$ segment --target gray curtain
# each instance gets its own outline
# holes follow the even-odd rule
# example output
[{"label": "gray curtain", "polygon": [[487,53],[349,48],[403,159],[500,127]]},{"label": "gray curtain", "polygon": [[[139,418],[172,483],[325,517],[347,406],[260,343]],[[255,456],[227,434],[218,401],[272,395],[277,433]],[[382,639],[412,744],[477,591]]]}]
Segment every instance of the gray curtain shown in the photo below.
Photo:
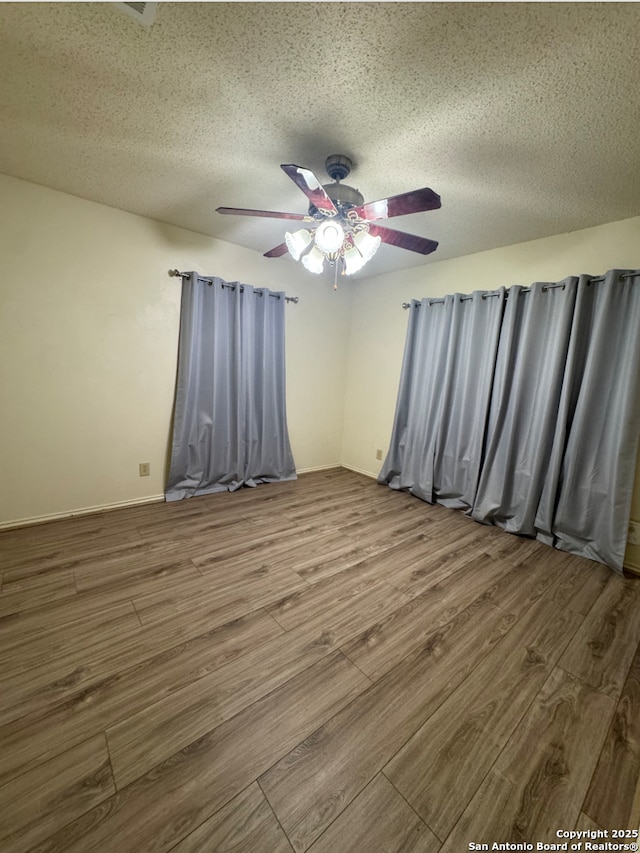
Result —
[{"label": "gray curtain", "polygon": [[205,278],[191,272],[190,279],[183,279],[177,382],[170,470],[165,496],[167,501],[270,482],[296,479],[286,420],[284,324],[285,295],[218,278]]},{"label": "gray curtain", "polygon": [[475,497],[481,461],[484,432],[482,428],[488,412],[499,333],[506,292],[504,288],[490,295],[478,291],[470,295],[457,294],[438,299],[413,300],[410,307],[409,327],[405,349],[399,395],[389,453],[378,478],[393,488],[407,490],[424,500],[456,508],[471,509]]},{"label": "gray curtain", "polygon": [[571,331],[577,282],[568,280],[556,287],[536,282],[529,290],[517,286],[510,289],[503,320],[497,355],[494,386],[487,427],[486,448],[472,515],[474,519],[495,524],[513,533],[535,536],[538,507],[548,473],[555,432]]},{"label": "gray curtain", "polygon": [[[396,488],[406,488],[424,499],[466,509],[477,521],[499,525],[510,532],[535,537],[549,545],[606,563],[618,571],[622,570],[640,427],[640,285],[636,271],[611,270],[602,280],[576,276],[554,284],[535,283],[531,288],[512,287],[499,318],[499,335],[469,336],[456,358],[452,358],[448,341],[427,323],[420,329],[411,317],[391,448],[378,480]],[[437,448],[445,446],[456,456],[441,464]],[[486,383],[476,361],[486,358],[486,372],[493,375]],[[451,488],[456,469],[468,488]],[[409,454],[406,445],[422,429],[420,441]],[[447,310],[457,297],[447,297],[438,307]],[[457,438],[461,430],[474,436],[461,443]],[[415,488],[415,484],[433,481],[433,489]],[[419,335],[430,335],[432,342],[414,340]],[[479,404],[489,387],[487,405]],[[483,303],[474,295],[471,306]]]},{"label": "gray curtain", "polygon": [[561,549],[595,559],[622,570],[638,448],[640,425],[640,276],[613,269],[602,280],[593,284],[586,275],[578,279],[574,321],[550,471],[537,518],[538,538],[554,544]]}]

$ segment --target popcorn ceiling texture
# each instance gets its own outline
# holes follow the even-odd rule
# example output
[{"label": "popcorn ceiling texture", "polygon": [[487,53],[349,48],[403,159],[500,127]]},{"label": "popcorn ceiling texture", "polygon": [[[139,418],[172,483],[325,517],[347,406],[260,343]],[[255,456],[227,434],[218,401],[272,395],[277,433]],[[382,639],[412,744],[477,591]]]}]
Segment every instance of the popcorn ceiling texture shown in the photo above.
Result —
[{"label": "popcorn ceiling texture", "polygon": [[[57,3],[0,3],[0,172],[264,252],[282,241],[287,225],[277,221],[219,216],[214,209],[220,205],[304,212],[305,198],[278,167],[288,161],[311,168],[325,181],[324,160],[331,153],[348,154],[356,164],[348,181],[370,201],[426,185],[443,196],[442,210],[395,219],[388,225],[439,240],[440,248],[430,259],[386,245],[358,277],[381,273],[631,217],[640,213],[640,3],[160,3],[154,25],[144,27],[109,3]],[[289,258],[265,261],[286,268]]]}]

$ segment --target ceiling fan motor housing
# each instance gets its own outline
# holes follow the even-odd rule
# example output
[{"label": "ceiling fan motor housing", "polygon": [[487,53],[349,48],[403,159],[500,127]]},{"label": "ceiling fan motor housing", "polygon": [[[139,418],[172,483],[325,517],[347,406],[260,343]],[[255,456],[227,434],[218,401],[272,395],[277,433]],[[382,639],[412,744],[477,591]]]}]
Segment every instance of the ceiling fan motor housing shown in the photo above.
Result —
[{"label": "ceiling fan motor housing", "polygon": [[[323,188],[341,215],[345,215],[349,210],[364,203],[364,198],[360,192],[353,187],[340,183],[345,178],[349,175],[353,165],[351,159],[344,155],[334,154],[326,158],[325,167],[327,173],[336,183],[323,185]],[[324,218],[314,205],[310,205],[309,214],[317,218]]]},{"label": "ceiling fan motor housing", "polygon": [[324,185],[324,190],[335,205],[342,212],[341,208],[349,209],[353,207],[359,206],[364,203],[364,198],[360,192],[352,187],[344,184],[337,184],[332,184]]}]

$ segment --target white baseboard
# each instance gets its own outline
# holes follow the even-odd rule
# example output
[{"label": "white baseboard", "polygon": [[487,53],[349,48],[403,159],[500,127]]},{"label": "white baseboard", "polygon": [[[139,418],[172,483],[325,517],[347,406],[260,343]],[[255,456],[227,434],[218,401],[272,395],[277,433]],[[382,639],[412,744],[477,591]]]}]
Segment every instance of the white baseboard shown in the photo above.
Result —
[{"label": "white baseboard", "polygon": [[378,474],[367,471],[345,463],[341,463],[341,467],[363,475],[373,479],[377,480]]},{"label": "white baseboard", "polygon": [[94,506],[68,511],[14,520],[6,522],[0,522],[0,530],[3,530],[40,524],[52,521],[95,514],[106,511],[164,501],[165,497],[164,494],[160,494],[137,499],[133,499],[101,505]]},{"label": "white baseboard", "polygon": [[626,561],[624,564],[624,569],[636,575],[640,575],[640,566],[637,565],[630,561]]},{"label": "white baseboard", "polygon": [[331,464],[318,466],[305,468],[297,469],[296,474],[302,474],[334,469],[342,467],[340,463],[333,463]]}]

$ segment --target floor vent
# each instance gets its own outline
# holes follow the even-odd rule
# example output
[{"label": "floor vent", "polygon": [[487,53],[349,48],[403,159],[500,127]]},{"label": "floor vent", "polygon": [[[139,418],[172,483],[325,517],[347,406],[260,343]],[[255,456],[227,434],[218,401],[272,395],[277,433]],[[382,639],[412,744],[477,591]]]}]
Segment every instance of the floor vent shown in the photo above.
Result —
[{"label": "floor vent", "polygon": [[155,20],[158,2],[116,2],[114,5],[144,25],[151,25]]}]

